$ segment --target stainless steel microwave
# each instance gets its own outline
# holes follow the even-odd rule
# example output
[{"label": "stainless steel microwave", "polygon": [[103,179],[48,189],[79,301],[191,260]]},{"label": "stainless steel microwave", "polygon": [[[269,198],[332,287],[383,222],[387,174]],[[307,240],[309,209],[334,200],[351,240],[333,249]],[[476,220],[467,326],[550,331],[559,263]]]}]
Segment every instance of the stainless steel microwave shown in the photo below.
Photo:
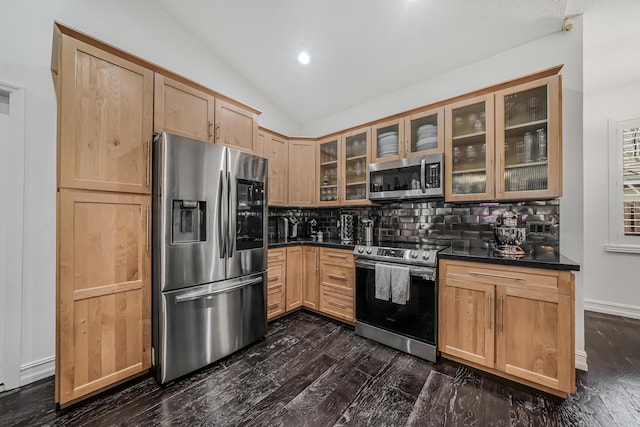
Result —
[{"label": "stainless steel microwave", "polygon": [[443,173],[444,169],[442,152],[430,155],[377,163],[369,164],[369,199],[374,201],[414,199],[423,198],[439,198],[444,197]]}]

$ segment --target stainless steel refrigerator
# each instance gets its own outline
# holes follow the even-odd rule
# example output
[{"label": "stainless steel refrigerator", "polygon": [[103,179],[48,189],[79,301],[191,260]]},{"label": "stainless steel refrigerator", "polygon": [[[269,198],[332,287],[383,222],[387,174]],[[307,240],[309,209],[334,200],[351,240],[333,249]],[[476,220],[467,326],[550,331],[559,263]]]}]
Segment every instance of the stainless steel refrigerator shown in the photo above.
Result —
[{"label": "stainless steel refrigerator", "polygon": [[153,323],[152,332],[154,371],[158,383],[165,383],[209,364],[263,337],[266,331],[267,203],[267,160],[228,148],[184,137],[162,133],[154,138],[153,225]]}]

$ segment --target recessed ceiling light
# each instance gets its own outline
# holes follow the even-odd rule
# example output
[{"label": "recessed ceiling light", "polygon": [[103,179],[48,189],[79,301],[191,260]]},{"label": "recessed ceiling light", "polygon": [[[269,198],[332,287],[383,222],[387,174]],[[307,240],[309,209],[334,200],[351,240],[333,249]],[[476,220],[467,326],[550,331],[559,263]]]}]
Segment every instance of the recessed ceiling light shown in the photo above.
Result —
[{"label": "recessed ceiling light", "polygon": [[302,64],[305,65],[309,64],[310,60],[310,55],[307,50],[303,50],[299,53],[298,57],[298,61]]}]

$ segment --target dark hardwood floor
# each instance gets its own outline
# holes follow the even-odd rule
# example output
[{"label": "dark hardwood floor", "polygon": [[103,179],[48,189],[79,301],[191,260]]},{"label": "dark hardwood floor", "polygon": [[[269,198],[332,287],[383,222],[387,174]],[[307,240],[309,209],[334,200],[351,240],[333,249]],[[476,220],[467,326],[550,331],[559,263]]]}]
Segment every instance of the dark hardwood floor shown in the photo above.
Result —
[{"label": "dark hardwood floor", "polygon": [[577,393],[563,400],[478,373],[450,361],[441,360],[435,365],[356,336],[351,328],[306,312],[298,312],[270,324],[268,335],[265,339],[226,359],[165,387],[160,387],[149,377],[142,378],[61,411],[55,410],[53,378],[0,394],[0,425],[92,425],[207,425],[322,426],[345,425],[388,426],[406,425],[417,426],[640,426],[640,321],[592,313],[586,313],[586,342],[590,369],[588,373],[577,371]]}]

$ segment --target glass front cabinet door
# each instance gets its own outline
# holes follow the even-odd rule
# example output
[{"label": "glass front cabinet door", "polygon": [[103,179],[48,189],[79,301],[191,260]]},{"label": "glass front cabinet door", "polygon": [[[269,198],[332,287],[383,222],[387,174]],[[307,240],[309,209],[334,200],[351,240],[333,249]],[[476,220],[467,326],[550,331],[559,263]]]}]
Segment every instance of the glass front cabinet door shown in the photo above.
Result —
[{"label": "glass front cabinet door", "polygon": [[319,182],[317,198],[319,206],[337,206],[339,203],[339,185],[341,176],[339,176],[340,164],[340,137],[335,137],[318,142],[318,149],[319,168],[318,172]]},{"label": "glass front cabinet door", "polygon": [[347,205],[364,204],[368,204],[368,175],[370,132],[369,128],[354,131],[350,133],[342,135],[344,160],[343,165],[342,194],[344,194],[344,199],[342,204]]},{"label": "glass front cabinet door", "polygon": [[495,198],[499,200],[561,197],[561,151],[559,77],[553,76],[495,92],[496,110],[496,173]]},{"label": "glass front cabinet door", "polygon": [[445,107],[445,120],[448,131],[445,140],[445,160],[447,175],[445,182],[445,197],[447,201],[465,201],[494,199],[493,181],[494,147],[494,99],[492,94],[465,100]]},{"label": "glass front cabinet door", "polygon": [[405,157],[410,157],[442,152],[444,149],[444,108],[439,108],[434,110],[424,111],[404,118],[405,153]]},{"label": "glass front cabinet door", "polygon": [[403,157],[404,145],[404,128],[402,119],[398,119],[376,124],[371,127],[372,143],[373,162],[379,162],[399,159]]}]

